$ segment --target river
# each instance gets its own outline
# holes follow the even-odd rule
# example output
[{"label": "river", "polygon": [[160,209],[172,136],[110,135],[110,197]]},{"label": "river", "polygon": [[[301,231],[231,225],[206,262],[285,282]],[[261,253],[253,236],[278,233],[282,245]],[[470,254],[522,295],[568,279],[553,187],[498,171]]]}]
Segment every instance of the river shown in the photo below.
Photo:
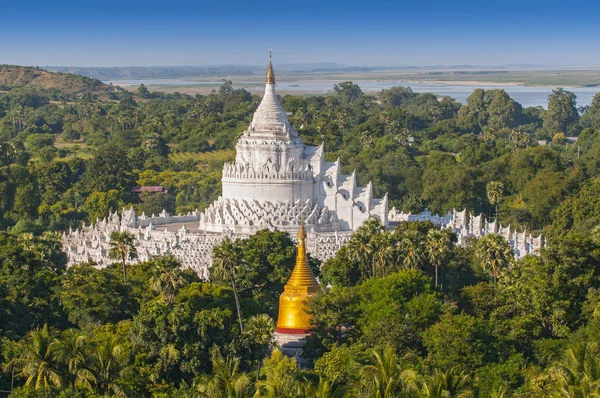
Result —
[{"label": "river", "polygon": [[[354,81],[365,92],[375,92],[395,86],[409,86],[417,93],[429,92],[442,96],[449,96],[464,104],[467,98],[476,88],[491,89],[503,89],[516,101],[524,107],[537,106],[547,107],[548,95],[552,92],[552,87],[538,87],[508,84],[484,84],[479,85],[465,84],[449,84],[433,82],[370,81]],[[333,81],[308,80],[302,81],[287,82],[283,81],[277,84],[277,88],[281,93],[318,94],[324,94],[333,90],[333,85],[340,82]],[[143,84],[149,86],[159,86],[163,85],[176,86],[203,86],[209,89],[218,87],[221,83],[220,81],[201,81],[170,79],[147,79],[145,80],[119,80],[105,81],[105,83],[111,83],[115,85],[136,85]],[[578,87],[568,89],[576,94],[578,106],[591,104],[594,95],[600,91],[600,87]],[[263,82],[243,82],[238,85],[234,82],[233,87],[243,87],[253,92],[262,91]]]}]

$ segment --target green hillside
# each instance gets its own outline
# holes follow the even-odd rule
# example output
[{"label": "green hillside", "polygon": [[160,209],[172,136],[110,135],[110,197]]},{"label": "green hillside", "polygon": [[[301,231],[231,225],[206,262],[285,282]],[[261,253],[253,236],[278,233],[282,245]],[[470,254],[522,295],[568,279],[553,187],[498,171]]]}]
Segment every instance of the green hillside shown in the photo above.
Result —
[{"label": "green hillside", "polygon": [[45,89],[57,89],[65,93],[72,94],[83,94],[84,92],[101,93],[105,93],[117,91],[122,89],[113,86],[105,84],[99,80],[78,75],[67,73],[50,72],[36,67],[29,67],[10,65],[0,65],[0,88],[4,91],[24,86]]}]

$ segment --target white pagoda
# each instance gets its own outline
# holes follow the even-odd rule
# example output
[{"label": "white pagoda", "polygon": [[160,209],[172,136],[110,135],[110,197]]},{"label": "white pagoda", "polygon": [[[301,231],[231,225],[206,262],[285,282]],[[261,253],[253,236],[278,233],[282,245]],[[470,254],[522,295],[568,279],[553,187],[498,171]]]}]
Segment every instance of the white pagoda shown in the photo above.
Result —
[{"label": "white pagoda", "polygon": [[267,69],[265,94],[248,127],[243,133],[236,144],[236,161],[224,165],[222,176],[222,196],[203,212],[200,219],[200,230],[219,233],[230,230],[234,234],[251,234],[260,229],[269,228],[288,231],[295,237],[303,216],[308,230],[318,233],[349,232],[356,230],[364,221],[372,217],[378,218],[387,227],[388,198],[374,199],[371,182],[365,187],[358,186],[355,173],[342,176],[340,162],[325,162],[323,145],[317,147],[305,146],[298,133],[289,122],[285,111],[277,99],[275,91],[275,77],[271,61]]},{"label": "white pagoda", "polygon": [[262,229],[287,231],[295,239],[304,219],[306,231],[306,250],[315,257],[323,261],[335,255],[338,250],[368,218],[378,218],[386,228],[403,221],[431,221],[443,228],[449,228],[458,235],[458,244],[465,245],[468,237],[479,237],[489,233],[500,233],[509,241],[516,258],[538,253],[543,244],[542,236],[534,237],[486,221],[482,217],[455,211],[443,217],[426,212],[416,215],[400,213],[394,208],[388,212],[387,194],[383,199],[374,199],[371,182],[364,187],[357,186],[356,174],[342,175],[340,162],[325,162],[323,145],[316,147],[305,146],[294,127],[289,123],[286,113],[276,97],[274,69],[269,61],[266,78],[265,94],[249,126],[237,141],[235,162],[224,165],[222,176],[222,196],[202,212],[197,211],[183,215],[172,215],[163,210],[159,215],[136,215],[132,208],[111,214],[89,226],[63,233],[63,248],[68,258],[68,265],[91,261],[102,267],[113,261],[108,257],[111,232],[128,231],[133,235],[138,256],[134,261],[146,261],[155,256],[171,254],[177,257],[185,268],[191,268],[204,278],[208,278],[213,248],[226,237],[244,238]]}]

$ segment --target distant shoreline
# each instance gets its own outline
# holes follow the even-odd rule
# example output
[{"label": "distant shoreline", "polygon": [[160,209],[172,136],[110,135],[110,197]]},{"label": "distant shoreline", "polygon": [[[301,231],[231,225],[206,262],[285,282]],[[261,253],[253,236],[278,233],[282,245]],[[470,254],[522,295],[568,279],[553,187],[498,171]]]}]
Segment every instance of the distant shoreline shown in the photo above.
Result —
[{"label": "distant shoreline", "polygon": [[[509,81],[505,82],[497,81],[473,80],[447,80],[409,79],[360,79],[360,76],[354,76],[359,79],[333,79],[329,78],[323,79],[296,79],[285,80],[278,84],[280,90],[286,91],[286,85],[309,84],[317,82],[325,83],[338,84],[345,81],[351,81],[358,84],[363,83],[375,83],[390,84],[394,86],[409,86],[412,84],[422,84],[448,86],[461,86],[470,87],[493,86],[529,87],[552,88],[560,87],[570,89],[592,87],[600,87],[600,82],[597,84],[534,84],[515,81]],[[132,87],[137,87],[142,84],[159,89],[156,91],[164,91],[160,88],[174,87],[189,88],[194,88],[200,91],[206,91],[210,92],[212,89],[220,87],[221,83],[214,82],[215,78],[194,80],[194,78],[187,79],[122,79],[106,80],[105,82],[128,89]],[[247,77],[241,79],[237,77],[224,77],[223,80],[232,80],[234,87],[246,88],[251,91],[255,88],[262,90],[262,82],[256,81],[248,81]],[[323,93],[323,91],[313,90],[306,90],[312,93]],[[156,84],[159,80],[164,82]],[[182,80],[186,82],[178,83]]]},{"label": "distant shoreline", "polygon": [[[333,92],[334,84],[351,80],[360,87],[365,94],[377,94],[382,90],[397,86],[410,86],[415,93],[431,93],[439,97],[450,97],[464,104],[475,89],[482,88],[486,90],[499,89],[505,90],[513,99],[525,107],[536,106],[546,107],[549,95],[553,89],[559,85],[531,85],[513,81],[501,82],[478,80],[449,80],[406,79],[401,81],[394,79],[336,79],[331,77],[320,79],[304,79],[286,80],[287,76],[283,76],[277,80],[277,94],[284,95],[311,96],[316,95],[328,95]],[[188,84],[177,84],[177,79],[143,80],[112,81],[113,84],[118,85],[130,91],[135,91],[140,83],[144,83],[150,91],[154,91],[172,94],[177,93],[191,95],[206,95],[218,90],[223,82],[213,78],[209,80],[197,80],[187,79],[181,81]],[[600,86],[590,87],[571,87],[567,85],[560,85],[576,94],[578,105],[589,105],[596,94],[600,93]],[[252,81],[242,81],[231,78],[234,89],[242,88],[256,95],[261,95],[264,90],[264,82],[257,80],[256,75]],[[152,84],[159,81],[161,84]]]}]

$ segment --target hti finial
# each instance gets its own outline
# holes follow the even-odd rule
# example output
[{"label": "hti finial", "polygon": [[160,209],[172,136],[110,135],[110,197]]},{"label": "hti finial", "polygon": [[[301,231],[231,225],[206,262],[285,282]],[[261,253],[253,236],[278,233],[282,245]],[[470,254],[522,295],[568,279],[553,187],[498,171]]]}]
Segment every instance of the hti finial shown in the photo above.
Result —
[{"label": "hti finial", "polygon": [[305,221],[304,210],[302,210],[301,217],[301,222],[300,227],[298,233],[298,237],[299,241],[303,242],[306,237],[305,226]]},{"label": "hti finial", "polygon": [[272,62],[272,48],[270,45],[270,54],[269,63],[266,75],[266,84],[275,84],[275,75],[273,71]]}]

